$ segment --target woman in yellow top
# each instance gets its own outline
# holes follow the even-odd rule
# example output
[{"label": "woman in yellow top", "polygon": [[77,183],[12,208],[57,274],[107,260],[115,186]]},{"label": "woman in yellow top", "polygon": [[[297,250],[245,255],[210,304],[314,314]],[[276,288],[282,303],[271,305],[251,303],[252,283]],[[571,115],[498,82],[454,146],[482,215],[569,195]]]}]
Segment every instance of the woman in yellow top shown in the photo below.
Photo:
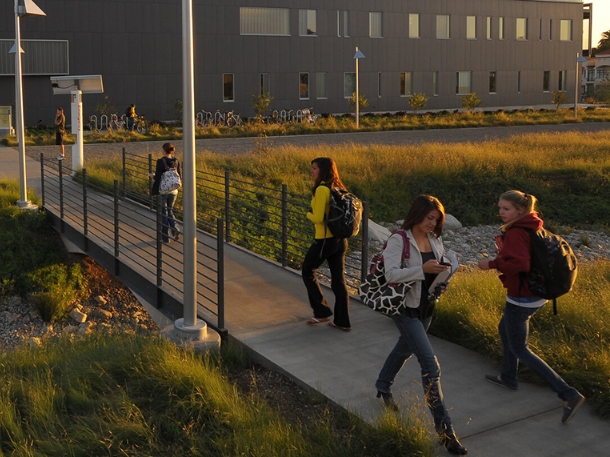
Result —
[{"label": "woman in yellow top", "polygon": [[[312,210],[307,213],[307,218],[313,222],[315,227],[315,240],[305,256],[302,267],[302,277],[307,290],[309,301],[315,316],[307,320],[308,325],[328,322],[330,326],[346,331],[351,330],[349,315],[349,296],[345,279],[345,261],[347,246],[347,239],[336,238],[324,224],[324,220],[329,211],[331,188],[346,189],[341,180],[334,159],[321,157],[314,159],[311,163],[311,177],[313,182],[311,206]],[[316,272],[325,259],[328,264],[331,275],[331,287],[335,296],[334,319],[330,320],[333,313],[324,297],[316,276]]]}]

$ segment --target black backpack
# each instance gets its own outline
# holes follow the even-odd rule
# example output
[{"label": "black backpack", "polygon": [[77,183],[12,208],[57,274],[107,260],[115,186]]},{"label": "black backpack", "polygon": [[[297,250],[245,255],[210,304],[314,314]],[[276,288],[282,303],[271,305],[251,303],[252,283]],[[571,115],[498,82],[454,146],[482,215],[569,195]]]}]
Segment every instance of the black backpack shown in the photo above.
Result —
[{"label": "black backpack", "polygon": [[360,224],[362,219],[363,207],[362,201],[345,189],[331,188],[330,207],[328,216],[324,221],[325,225],[336,238],[348,238],[359,234]]},{"label": "black backpack", "polygon": [[533,294],[542,298],[553,300],[553,312],[557,314],[556,298],[565,294],[571,290],[576,279],[578,269],[577,260],[570,245],[560,236],[541,228],[537,230],[525,229],[531,234],[531,265],[529,273],[523,275],[530,290]]}]

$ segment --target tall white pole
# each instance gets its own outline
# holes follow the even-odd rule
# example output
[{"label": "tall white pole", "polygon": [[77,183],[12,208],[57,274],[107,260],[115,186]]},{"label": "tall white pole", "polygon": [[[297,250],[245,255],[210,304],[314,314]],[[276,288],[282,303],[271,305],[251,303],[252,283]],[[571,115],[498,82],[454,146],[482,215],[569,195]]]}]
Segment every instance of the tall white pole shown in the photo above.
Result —
[{"label": "tall white pole", "polygon": [[183,170],[184,185],[183,190],[183,211],[184,223],[183,264],[184,286],[183,296],[184,300],[184,327],[194,327],[197,323],[197,243],[196,220],[196,172],[195,149],[195,131],[194,84],[192,0],[183,0],[182,36],[183,40],[183,143],[184,147]]},{"label": "tall white pole", "polygon": [[16,119],[16,137],[18,144],[19,160],[20,199],[16,204],[21,208],[28,208],[31,204],[27,197],[26,168],[25,141],[23,103],[22,80],[21,45],[19,7],[18,0],[15,0],[14,4],[15,12],[15,99],[16,109],[15,113]]},{"label": "tall white pole", "polygon": [[[356,101],[355,99],[356,106],[356,128],[359,129],[359,59],[360,58],[356,57]],[[356,55],[358,52],[358,47],[356,47]]]}]

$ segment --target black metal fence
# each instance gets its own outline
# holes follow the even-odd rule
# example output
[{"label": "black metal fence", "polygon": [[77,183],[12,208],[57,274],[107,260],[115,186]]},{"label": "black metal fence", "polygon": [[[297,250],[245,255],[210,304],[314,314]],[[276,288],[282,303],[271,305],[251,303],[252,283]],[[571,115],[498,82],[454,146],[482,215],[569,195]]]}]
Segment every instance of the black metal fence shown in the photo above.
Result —
[{"label": "black metal fence", "polygon": [[[127,189],[125,173],[122,185],[116,179],[112,186],[88,178],[86,168],[78,171],[69,168],[64,161],[44,158],[41,153],[42,204],[62,234],[64,232],[77,247],[94,258],[136,292],[174,320],[183,316],[182,244],[177,242],[171,244],[163,243],[161,233],[161,206],[145,194]],[[202,234],[198,238],[198,273],[197,288],[198,315],[217,331],[224,332],[224,296],[223,221],[216,218],[214,231],[217,236]],[[145,168],[140,174],[148,175]],[[124,155],[124,161],[129,159],[129,155]]]},{"label": "black metal fence", "polygon": [[[229,170],[221,175],[198,170],[196,174],[197,188],[197,227],[211,234],[217,234],[216,220],[224,219],[224,238],[228,241],[289,268],[300,269],[303,258],[313,239],[313,224],[304,216],[310,209],[311,196],[291,193],[285,184],[278,188],[267,187],[250,180],[233,178]],[[148,174],[154,171],[153,155],[141,155],[130,153],[123,148],[122,171],[123,181],[121,185],[123,195],[154,208],[154,201],[150,193],[152,181]],[[349,247],[346,263],[346,278],[353,291],[364,277],[368,266],[368,208],[366,204],[361,233],[349,239]],[[319,272],[322,280],[330,282],[329,273],[322,267]],[[182,209],[178,200],[176,207],[178,218]]]}]

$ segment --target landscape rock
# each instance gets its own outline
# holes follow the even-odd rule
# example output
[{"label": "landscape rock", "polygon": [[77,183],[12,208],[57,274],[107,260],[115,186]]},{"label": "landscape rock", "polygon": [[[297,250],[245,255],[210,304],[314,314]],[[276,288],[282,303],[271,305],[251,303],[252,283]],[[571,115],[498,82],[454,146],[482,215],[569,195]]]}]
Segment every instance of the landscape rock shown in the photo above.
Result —
[{"label": "landscape rock", "polygon": [[82,312],[75,309],[73,309],[69,314],[70,317],[75,321],[79,323],[84,323],[87,319],[87,314],[83,313]]}]

